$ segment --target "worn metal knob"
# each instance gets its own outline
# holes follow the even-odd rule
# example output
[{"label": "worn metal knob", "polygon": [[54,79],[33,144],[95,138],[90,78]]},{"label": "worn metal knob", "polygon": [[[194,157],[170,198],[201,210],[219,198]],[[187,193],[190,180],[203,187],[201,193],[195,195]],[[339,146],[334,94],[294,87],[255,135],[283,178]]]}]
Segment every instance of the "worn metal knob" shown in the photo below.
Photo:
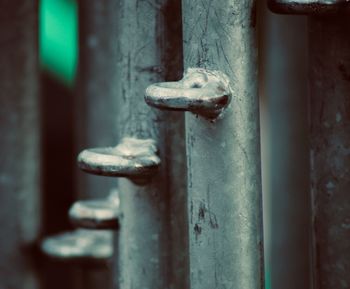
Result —
[{"label": "worn metal knob", "polygon": [[270,10],[276,13],[285,14],[315,14],[340,11],[339,9],[343,8],[349,4],[350,2],[349,0],[269,0],[268,5]]},{"label": "worn metal knob", "polygon": [[147,139],[125,138],[115,147],[97,148],[87,149],[80,153],[78,157],[78,164],[81,169],[89,173],[106,176],[123,177],[129,178],[132,181],[139,184],[146,182],[150,177],[156,173],[160,164],[160,159],[157,154],[157,150],[154,139]]},{"label": "worn metal knob", "polygon": [[69,211],[69,216],[71,221],[74,226],[83,228],[92,229],[108,229],[115,230],[119,228],[119,197],[117,191],[111,193],[109,197],[104,199],[88,200],[83,200],[75,202],[72,206]]},{"label": "worn metal knob", "polygon": [[109,261],[113,254],[113,235],[112,231],[101,231],[103,230],[96,231],[81,229],[75,230],[75,231],[63,233],[44,239],[41,245],[42,252],[49,257],[59,261],[65,261],[71,263],[103,264]]},{"label": "worn metal knob", "polygon": [[158,83],[151,85],[146,89],[145,96],[145,100],[148,105],[161,109],[170,110],[190,111],[194,113],[210,119],[218,117],[230,102],[232,93],[229,83],[229,78],[223,73],[219,71],[214,71],[198,68],[189,68],[181,81]]}]

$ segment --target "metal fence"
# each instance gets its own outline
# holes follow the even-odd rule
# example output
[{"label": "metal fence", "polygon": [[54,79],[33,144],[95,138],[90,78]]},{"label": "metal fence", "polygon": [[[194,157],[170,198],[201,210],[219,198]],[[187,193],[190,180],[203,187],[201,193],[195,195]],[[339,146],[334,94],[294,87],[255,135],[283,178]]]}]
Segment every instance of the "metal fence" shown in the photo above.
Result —
[{"label": "metal fence", "polygon": [[[0,212],[3,222],[0,244],[0,289],[66,288],[177,289],[327,289],[350,288],[350,248],[348,244],[350,223],[350,206],[348,190],[350,182],[350,73],[350,2],[346,0],[271,0],[267,1],[241,0],[133,0],[79,1],[79,36],[80,52],[77,81],[70,94],[75,98],[67,102],[72,119],[61,123],[71,125],[71,139],[61,141],[70,148],[64,154],[69,158],[65,168],[52,156],[52,166],[74,181],[65,184],[65,178],[48,178],[46,171],[52,147],[45,140],[45,122],[51,117],[47,110],[55,111],[55,105],[44,106],[52,100],[42,89],[40,96],[40,75],[37,56],[37,2],[24,3],[13,0],[0,3],[1,40],[0,45],[0,130],[1,134],[0,181]],[[67,188],[70,207],[69,212],[48,205],[51,191],[45,192],[47,181],[58,188]],[[61,227],[45,230],[51,221],[47,220],[49,208],[54,208],[55,219],[63,219]],[[45,272],[58,264],[64,269],[50,281]],[[64,125],[57,124],[50,133],[63,135]],[[78,160],[74,164],[69,161],[73,154]],[[67,228],[68,218],[73,228]]]}]

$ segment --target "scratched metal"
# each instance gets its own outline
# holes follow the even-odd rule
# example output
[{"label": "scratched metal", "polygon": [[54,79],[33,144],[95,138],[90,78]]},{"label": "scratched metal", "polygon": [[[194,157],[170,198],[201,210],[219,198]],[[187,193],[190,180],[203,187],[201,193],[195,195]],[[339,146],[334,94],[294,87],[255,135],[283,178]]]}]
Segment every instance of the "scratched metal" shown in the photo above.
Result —
[{"label": "scratched metal", "polygon": [[161,109],[188,111],[199,114],[208,118],[217,118],[231,100],[231,93],[229,85],[229,80],[226,75],[218,71],[208,71],[204,69],[189,68],[180,81],[156,83],[151,85],[146,89],[145,96],[145,100],[148,105]]},{"label": "scratched metal", "polygon": [[78,229],[74,231],[60,234],[46,238],[41,245],[42,250],[47,256],[56,260],[72,263],[73,262],[79,264],[90,263],[98,265],[102,263],[106,265],[113,255],[113,233],[110,231],[95,230],[93,231],[85,229]]},{"label": "scratched metal", "polygon": [[37,56],[37,1],[5,0],[0,2],[0,95],[0,145],[1,149],[0,158],[0,213],[1,223],[0,246],[0,288],[37,289],[40,285],[36,270],[35,244],[39,236],[41,224],[40,215],[41,206],[40,197],[40,170],[39,109],[40,105],[39,100]]},{"label": "scratched metal", "polygon": [[75,202],[72,206],[69,211],[69,216],[71,221],[74,226],[82,228],[97,229],[110,229],[114,230],[119,228],[119,195],[117,191],[112,193],[109,197],[104,199],[84,200]]},{"label": "scratched metal", "polygon": [[350,100],[349,96],[350,86],[350,38],[349,34],[350,20],[350,12],[345,10],[337,15],[322,17],[309,17],[310,71],[311,75],[310,88],[311,97],[310,104],[311,138],[311,178],[312,184],[311,189],[313,201],[314,264],[315,280],[314,288],[323,289],[331,289],[350,288],[350,276],[349,272],[350,264],[350,203],[349,198],[350,176]]},{"label": "scratched metal", "polygon": [[186,114],[187,153],[188,173],[188,194],[190,257],[190,288],[195,289],[262,289],[264,285],[262,219],[260,156],[259,112],[257,86],[257,73],[255,32],[256,28],[255,1],[249,0],[183,0],[184,39],[184,51],[185,67],[197,67],[220,71],[229,77],[232,90],[232,100],[226,109],[222,117],[212,122],[190,113]]},{"label": "scratched metal", "polygon": [[[170,208],[171,202],[179,200],[170,196],[170,192],[177,193],[175,187],[178,183],[173,178],[177,174],[173,172],[172,163],[174,159],[181,162],[183,157],[173,141],[176,135],[182,134],[172,125],[172,120],[180,127],[182,116],[175,117],[173,113],[166,113],[160,112],[147,106],[143,98],[145,88],[155,82],[165,81],[167,77],[179,77],[173,74],[182,70],[180,57],[181,37],[179,24],[181,20],[180,11],[180,0],[152,0],[148,1],[132,0],[123,0],[119,2],[117,19],[118,23],[117,41],[118,59],[115,63],[118,75],[114,84],[117,89],[117,104],[120,110],[116,116],[117,128],[120,138],[129,137],[140,139],[154,139],[157,145],[161,162],[159,170],[149,182],[139,186],[125,179],[119,179],[121,222],[119,246],[119,266],[116,270],[115,286],[122,289],[139,288],[146,289],[187,288],[186,281],[187,277],[185,233],[181,235],[187,224],[175,231],[174,224],[178,224],[174,212]],[[186,202],[181,205],[177,204],[178,216],[180,220],[184,220],[182,207]],[[179,185],[183,183],[184,173],[180,171]],[[179,241],[184,245],[181,249],[175,241]],[[179,194],[184,195],[180,188]],[[172,239],[173,233],[177,238]]]},{"label": "scratched metal", "polygon": [[268,0],[268,4],[271,11],[278,13],[285,14],[312,14],[329,13],[333,13],[345,8],[350,4],[350,0]]}]

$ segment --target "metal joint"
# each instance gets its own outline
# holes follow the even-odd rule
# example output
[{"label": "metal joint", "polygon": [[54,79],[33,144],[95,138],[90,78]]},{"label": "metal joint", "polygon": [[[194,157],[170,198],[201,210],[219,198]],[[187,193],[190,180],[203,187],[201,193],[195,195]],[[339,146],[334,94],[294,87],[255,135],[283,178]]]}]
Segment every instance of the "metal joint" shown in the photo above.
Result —
[{"label": "metal joint", "polygon": [[145,100],[148,105],[161,109],[170,110],[189,111],[209,119],[217,118],[227,106],[230,102],[231,98],[231,90],[229,84],[229,78],[223,73],[219,71],[214,71],[198,68],[189,68],[181,80],[172,82],[163,82],[150,85],[146,90],[145,95]]},{"label": "metal joint", "polygon": [[350,0],[269,0],[268,5],[270,10],[276,13],[283,14],[316,14],[336,12],[350,4]]},{"label": "metal joint", "polygon": [[143,184],[156,173],[160,164],[160,159],[157,154],[157,148],[153,139],[147,139],[125,138],[116,147],[94,148],[85,150],[78,155],[78,164],[81,169],[89,173],[103,176],[124,177],[128,178],[136,184]]},{"label": "metal joint", "polygon": [[119,230],[119,198],[117,192],[112,194],[107,198],[103,199],[87,200],[83,200],[75,202],[69,210],[69,214],[70,220],[74,226],[82,228],[93,229],[102,229]]},{"label": "metal joint", "polygon": [[102,265],[109,261],[109,260],[113,255],[113,233],[110,231],[96,231],[81,229],[63,233],[46,238],[41,244],[41,248],[43,253],[54,260],[66,262],[70,263]]}]

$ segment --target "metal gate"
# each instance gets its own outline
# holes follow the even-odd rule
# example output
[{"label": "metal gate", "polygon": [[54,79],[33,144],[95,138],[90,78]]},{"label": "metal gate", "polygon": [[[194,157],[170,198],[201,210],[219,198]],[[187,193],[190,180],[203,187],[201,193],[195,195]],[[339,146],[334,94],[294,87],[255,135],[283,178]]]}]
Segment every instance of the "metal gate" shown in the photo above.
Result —
[{"label": "metal gate", "polygon": [[45,132],[40,127],[39,87],[40,80],[36,54],[36,4],[5,1],[1,5],[1,84],[0,98],[2,149],[0,168],[0,211],[4,224],[0,241],[0,288],[31,289],[51,287],[42,282],[45,265],[43,254],[64,266],[68,263],[71,276],[70,288],[173,289],[282,289],[297,288],[327,289],[350,288],[350,248],[348,242],[350,223],[350,205],[348,191],[350,180],[350,102],[348,96],[350,63],[349,0],[270,0],[266,1],[244,0],[92,0],[79,2],[80,54],[78,76],[71,103],[73,135],[70,148],[77,156],[76,170],[70,168],[75,184],[71,198],[75,200],[67,214],[59,217],[69,219],[74,229],[45,237],[41,226],[47,201],[40,185],[40,134]]}]

